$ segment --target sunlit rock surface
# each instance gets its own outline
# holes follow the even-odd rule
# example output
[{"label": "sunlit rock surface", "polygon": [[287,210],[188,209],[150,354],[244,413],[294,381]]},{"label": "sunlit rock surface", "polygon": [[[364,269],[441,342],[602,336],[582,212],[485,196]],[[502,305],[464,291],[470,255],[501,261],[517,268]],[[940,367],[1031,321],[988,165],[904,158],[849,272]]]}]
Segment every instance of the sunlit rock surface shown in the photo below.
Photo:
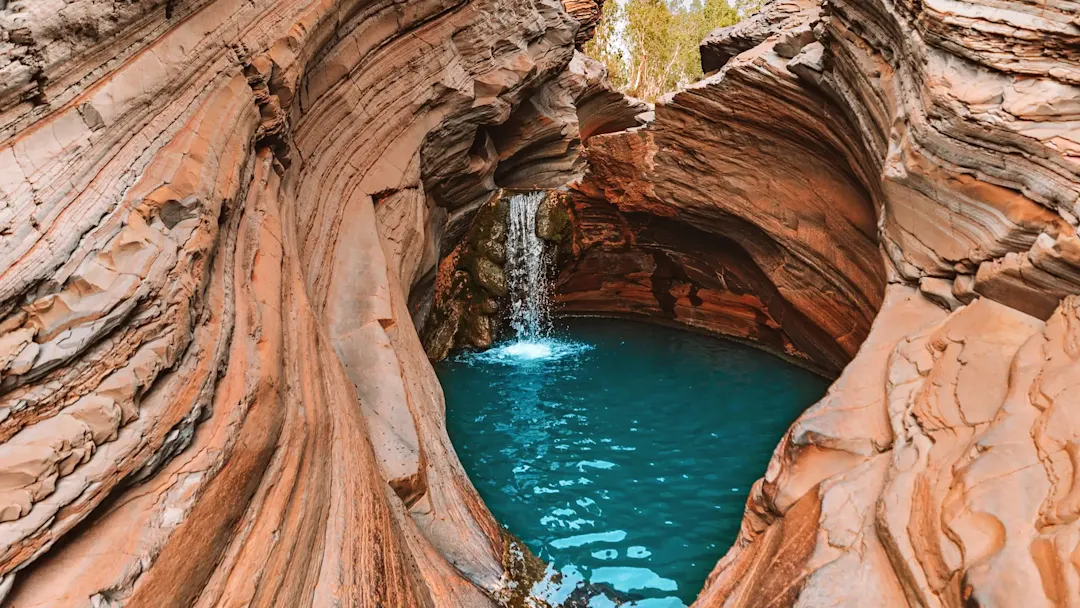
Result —
[{"label": "sunlit rock surface", "polygon": [[0,433],[0,592],[12,606],[356,605],[476,607],[494,605],[513,592],[506,540],[464,475],[445,434],[442,395],[406,306],[413,286],[434,269],[449,216],[495,192],[493,174],[506,158],[527,169],[529,146],[553,140],[510,125],[495,146],[485,130],[527,110],[542,113],[563,98],[552,90],[573,58],[579,25],[556,0],[361,2],[346,0],[174,0],[147,2],[13,0],[0,9]]},{"label": "sunlit rock surface", "polygon": [[562,269],[560,289],[567,307],[645,315],[765,342],[831,370],[847,364],[827,396],[793,424],[748,500],[740,538],[714,571],[695,606],[1080,606],[1080,484],[1077,367],[1080,356],[1080,253],[1076,233],[1080,184],[1080,54],[1080,5],[970,2],[870,2],[773,2],[759,17],[710,35],[702,52],[709,78],[657,103],[654,121],[645,128],[593,138],[586,149],[590,170],[576,188],[577,258]]}]

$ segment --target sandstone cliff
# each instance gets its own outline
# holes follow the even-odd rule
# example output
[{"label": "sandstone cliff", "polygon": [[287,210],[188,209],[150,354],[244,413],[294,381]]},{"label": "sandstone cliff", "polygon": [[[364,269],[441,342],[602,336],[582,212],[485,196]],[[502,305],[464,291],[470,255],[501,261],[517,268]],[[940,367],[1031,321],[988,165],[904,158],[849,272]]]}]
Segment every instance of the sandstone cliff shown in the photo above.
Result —
[{"label": "sandstone cliff", "polygon": [[1076,234],[1080,188],[1080,44],[1078,3],[775,1],[753,18],[715,33],[702,44],[707,79],[657,103],[653,121],[646,127],[594,137],[587,143],[588,173],[574,188],[575,247],[559,278],[566,309],[643,315],[757,341],[841,374],[825,398],[799,418],[778,447],[768,470],[750,494],[740,538],[716,568],[695,606],[1080,606],[1080,479],[1077,380],[1080,247]]},{"label": "sandstone cliff", "polygon": [[436,266],[442,238],[458,213],[492,195],[497,167],[512,162],[517,179],[548,171],[575,137],[526,130],[562,95],[557,82],[573,58],[579,25],[556,0],[439,0],[415,3],[306,0],[14,1],[0,7],[0,314],[0,594],[13,606],[349,605],[478,607],[502,603],[523,592],[510,579],[515,552],[466,479],[445,434],[442,394],[407,311],[410,292]]}]

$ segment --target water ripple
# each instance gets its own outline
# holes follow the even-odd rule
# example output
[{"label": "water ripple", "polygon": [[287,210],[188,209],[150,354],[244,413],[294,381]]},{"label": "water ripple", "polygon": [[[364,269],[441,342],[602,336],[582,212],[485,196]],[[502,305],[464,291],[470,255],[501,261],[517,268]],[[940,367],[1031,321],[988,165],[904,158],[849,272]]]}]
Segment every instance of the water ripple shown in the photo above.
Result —
[{"label": "water ripple", "polygon": [[801,369],[748,347],[662,328],[624,322],[591,320],[573,323],[572,339],[536,339],[502,344],[486,352],[460,355],[437,366],[446,395],[448,431],[463,464],[493,515],[552,568],[533,593],[557,607],[570,598],[575,606],[635,608],[681,608],[691,602],[714,564],[736,536],[746,500],[746,492],[765,469],[774,446],[796,415],[824,392],[825,383]]}]

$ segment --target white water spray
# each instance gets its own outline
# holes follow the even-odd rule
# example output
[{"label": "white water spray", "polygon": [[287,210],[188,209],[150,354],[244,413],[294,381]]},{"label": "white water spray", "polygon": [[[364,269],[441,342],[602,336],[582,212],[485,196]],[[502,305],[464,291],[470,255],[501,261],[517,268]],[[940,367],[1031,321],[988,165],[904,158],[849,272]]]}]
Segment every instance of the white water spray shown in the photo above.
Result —
[{"label": "white water spray", "polygon": [[507,262],[511,307],[510,322],[518,341],[529,342],[546,337],[551,329],[549,305],[548,275],[544,253],[544,242],[536,235],[536,213],[546,194],[542,191],[514,195],[510,198],[509,225],[507,240]]}]

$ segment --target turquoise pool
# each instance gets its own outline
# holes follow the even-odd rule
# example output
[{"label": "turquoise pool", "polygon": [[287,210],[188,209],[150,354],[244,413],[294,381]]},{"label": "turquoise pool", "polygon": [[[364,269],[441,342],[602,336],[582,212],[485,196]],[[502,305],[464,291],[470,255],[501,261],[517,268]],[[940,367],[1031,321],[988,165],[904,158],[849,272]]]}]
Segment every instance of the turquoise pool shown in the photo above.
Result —
[{"label": "turquoise pool", "polygon": [[[581,580],[614,590],[640,608],[674,608],[691,604],[713,566],[736,537],[749,487],[764,471],[775,445],[793,420],[824,393],[828,383],[812,373],[752,347],[667,328],[621,320],[583,319],[564,321],[561,338],[503,345],[486,352],[459,355],[436,366],[446,394],[448,430],[465,469],[496,518],[562,575],[563,584],[546,590],[550,600],[560,603]],[[615,605],[603,597],[593,597],[589,607]]]}]

